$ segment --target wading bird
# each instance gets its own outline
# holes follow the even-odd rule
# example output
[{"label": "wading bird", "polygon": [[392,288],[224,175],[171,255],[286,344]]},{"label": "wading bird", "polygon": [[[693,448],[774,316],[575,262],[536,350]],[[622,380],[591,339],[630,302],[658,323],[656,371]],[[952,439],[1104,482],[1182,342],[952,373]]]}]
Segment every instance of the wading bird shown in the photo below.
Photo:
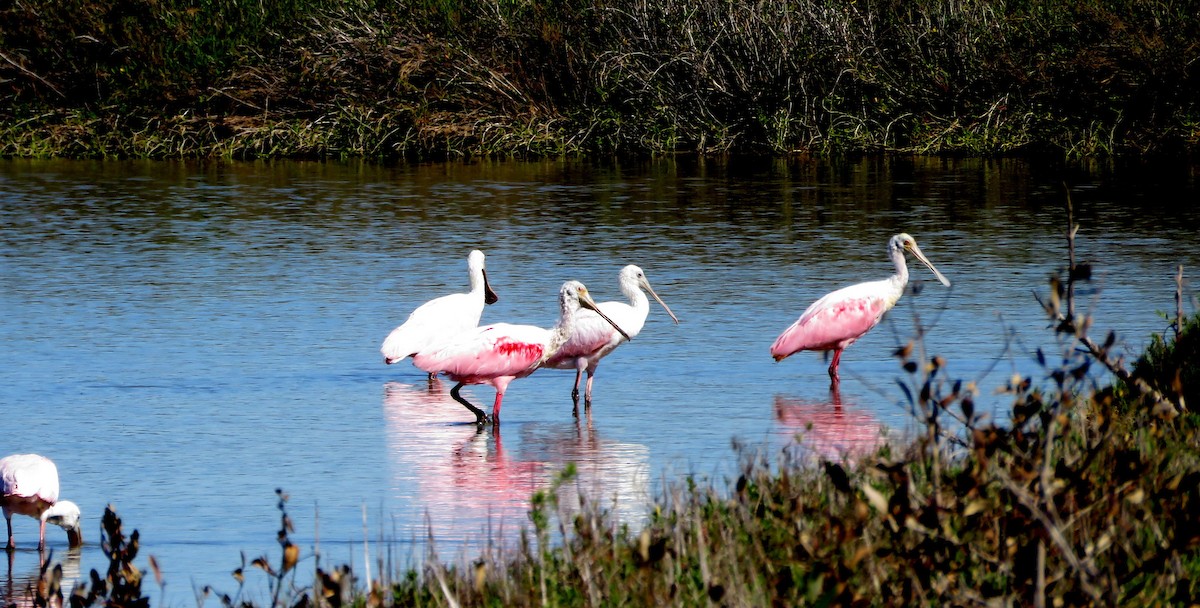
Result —
[{"label": "wading bird", "polygon": [[559,295],[560,319],[553,329],[503,323],[487,325],[460,335],[458,339],[435,349],[419,352],[413,357],[414,365],[431,374],[444,373],[457,383],[450,391],[452,397],[476,415],[476,422],[482,424],[489,420],[488,416],[460,395],[461,388],[467,384],[489,384],[495,388],[496,395],[490,420],[497,424],[505,390],[510,381],[530,375],[557,352],[568,340],[581,307],[597,311],[602,318],[628,339],[628,335],[599,309],[583,284],[577,281],[568,281],[562,285]]},{"label": "wading bird", "polygon": [[76,547],[82,544],[79,507],[71,501],[59,501],[59,482],[56,465],[49,459],[35,454],[18,454],[0,458],[0,502],[8,529],[7,549],[15,549],[11,518],[13,514],[22,514],[38,519],[40,523],[38,549],[43,551],[45,544],[45,527],[47,522],[60,526],[67,532],[69,547]]},{"label": "wading bird", "polygon": [[[582,310],[576,320],[572,333],[566,344],[542,366],[557,369],[575,369],[576,375],[572,396],[577,409],[579,397],[579,386],[582,374],[586,369],[585,406],[590,408],[594,375],[600,361],[625,341],[624,336],[607,323],[598,315],[588,310]],[[627,265],[619,272],[619,287],[629,302],[610,301],[599,304],[600,310],[617,324],[631,339],[639,334],[649,313],[649,302],[644,292],[648,292],[666,311],[677,325],[679,320],[651,287],[642,269],[635,265]]]},{"label": "wading bird", "polygon": [[477,327],[485,305],[497,302],[498,297],[488,283],[485,267],[485,256],[480,250],[472,250],[468,257],[468,267],[470,279],[470,291],[466,293],[457,293],[433,299],[414,310],[403,324],[393,330],[383,342],[381,349],[386,364],[394,364],[423,350],[435,347],[461,333]]},{"label": "wading bird", "polygon": [[799,351],[833,351],[832,361],[828,369],[832,383],[839,383],[838,367],[842,351],[875,326],[886,312],[894,306],[903,293],[909,277],[904,251],[910,252],[930,269],[943,285],[949,286],[950,282],[929,262],[910,235],[903,233],[891,237],[888,247],[890,258],[897,272],[887,279],[856,284],[830,293],[810,305],[800,318],[777,338],[770,350],[774,360],[779,361]]}]

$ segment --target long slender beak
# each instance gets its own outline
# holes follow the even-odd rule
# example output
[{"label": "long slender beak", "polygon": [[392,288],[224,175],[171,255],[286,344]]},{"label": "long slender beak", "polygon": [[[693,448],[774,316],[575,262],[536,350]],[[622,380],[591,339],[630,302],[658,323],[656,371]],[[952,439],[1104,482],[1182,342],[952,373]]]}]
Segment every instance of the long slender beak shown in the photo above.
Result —
[{"label": "long slender beak", "polygon": [[916,258],[927,266],[944,286],[950,286],[950,281],[941,274],[924,255],[916,244],[912,243],[909,248]]},{"label": "long slender beak", "polygon": [[615,328],[627,341],[631,341],[631,337],[611,319],[601,311],[590,295],[586,291],[582,291],[579,295],[579,302],[581,307],[587,308],[597,313],[603,319]]},{"label": "long slender beak", "polygon": [[680,323],[677,318],[671,310],[653,289],[644,277],[639,282],[641,287],[647,291],[666,311],[676,324]]},{"label": "long slender beak", "polygon": [[499,299],[498,295],[492,289],[487,279],[486,269],[482,271],[483,276],[485,295],[485,304],[488,305],[496,303]]}]

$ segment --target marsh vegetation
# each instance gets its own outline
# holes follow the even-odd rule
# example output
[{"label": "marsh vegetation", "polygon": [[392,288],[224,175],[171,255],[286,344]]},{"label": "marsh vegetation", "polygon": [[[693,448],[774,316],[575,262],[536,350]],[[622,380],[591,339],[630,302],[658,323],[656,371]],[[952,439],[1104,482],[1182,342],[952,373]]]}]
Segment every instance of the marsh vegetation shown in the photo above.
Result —
[{"label": "marsh vegetation", "polygon": [[1186,3],[1128,0],[944,2],[936,0],[851,2],[808,0],[750,3],[707,0],[514,2],[507,0],[286,1],[269,3],[88,0],[33,0],[0,7],[0,94],[12,101],[0,108],[0,153],[9,157],[440,158],[482,155],[645,154],[680,152],[831,153],[893,151],[990,155],[1042,151],[1074,157],[1191,151],[1200,139],[1200,88],[1193,56],[1200,40],[1200,16]]}]

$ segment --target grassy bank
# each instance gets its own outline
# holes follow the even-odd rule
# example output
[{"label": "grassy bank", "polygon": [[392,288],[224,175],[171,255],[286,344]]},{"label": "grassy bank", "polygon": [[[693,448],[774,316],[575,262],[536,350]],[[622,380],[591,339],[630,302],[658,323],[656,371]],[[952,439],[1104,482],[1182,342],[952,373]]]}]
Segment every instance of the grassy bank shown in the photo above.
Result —
[{"label": "grassy bank", "polygon": [[1200,15],[1187,3],[1132,0],[829,1],[735,2],[724,0],[562,0],[535,2],[519,0],[287,0],[265,3],[230,0],[31,0],[0,7],[0,94],[11,103],[0,104],[0,155],[96,157],[293,157],[438,158],[480,155],[636,154],[678,152],[829,153],[892,151],[981,154],[1053,151],[1069,156],[1194,152],[1200,140],[1200,80],[1195,56],[1200,48]]},{"label": "grassy bank", "polygon": [[[1200,315],[1184,316],[1187,293],[1180,273],[1173,329],[1130,366],[1114,353],[1115,336],[1094,328],[1075,300],[1076,285],[1089,280],[1091,267],[1077,264],[1072,238],[1068,236],[1066,266],[1038,295],[1051,329],[1059,338],[1059,351],[1031,353],[1042,362],[1042,372],[1008,382],[1011,410],[992,420],[975,411],[976,388],[948,376],[933,344],[910,344],[896,353],[903,389],[920,430],[911,441],[850,462],[803,463],[746,450],[739,477],[724,488],[682,479],[664,490],[641,529],[620,525],[602,508],[603,496],[579,510],[558,503],[557,486],[535,495],[523,541],[509,552],[493,547],[473,561],[447,563],[432,554],[419,569],[372,577],[317,562],[313,587],[293,588],[290,574],[315,562],[291,541],[285,498],[281,493],[279,549],[238,569],[239,581],[257,567],[273,580],[274,605],[525,606],[729,605],[736,606],[878,605],[1029,606],[1187,606],[1200,596],[1200,419],[1186,407],[1197,388],[1195,346],[1200,338]],[[105,514],[103,543],[114,562],[107,575],[94,574],[88,587],[68,596],[71,605],[144,605],[135,533],[126,539],[116,514]],[[44,602],[53,603],[59,573],[44,573]],[[224,606],[242,606],[240,597],[218,596]],[[568,470],[558,483],[572,481]]]}]

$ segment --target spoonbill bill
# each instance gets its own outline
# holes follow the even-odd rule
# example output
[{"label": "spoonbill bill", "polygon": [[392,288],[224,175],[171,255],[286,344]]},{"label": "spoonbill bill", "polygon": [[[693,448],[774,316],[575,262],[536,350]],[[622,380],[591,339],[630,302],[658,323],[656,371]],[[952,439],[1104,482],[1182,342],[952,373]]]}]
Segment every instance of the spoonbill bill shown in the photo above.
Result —
[{"label": "spoonbill bill", "polygon": [[0,459],[0,502],[8,529],[7,549],[15,549],[11,518],[13,514],[26,515],[40,520],[38,551],[43,550],[45,545],[45,529],[47,522],[60,526],[67,532],[69,547],[76,547],[82,544],[79,508],[75,503],[59,499],[59,480],[56,465],[48,458],[35,454],[15,454]]},{"label": "spoonbill bill", "polygon": [[381,348],[385,363],[389,365],[398,362],[423,350],[432,348],[462,333],[477,327],[485,304],[492,304],[498,301],[498,297],[488,283],[485,267],[485,256],[481,250],[472,250],[467,258],[470,282],[470,291],[466,293],[457,293],[433,299],[414,310],[403,324],[393,330],[384,341]]},{"label": "spoonbill bill", "polygon": [[[579,397],[579,386],[582,374],[586,369],[585,407],[590,407],[594,375],[600,361],[626,340],[623,336],[597,314],[589,310],[582,310],[577,318],[571,335],[566,344],[542,366],[557,369],[574,369],[576,374],[572,397],[577,409]],[[629,302],[611,301],[599,303],[599,309],[619,326],[630,339],[639,334],[649,313],[649,302],[644,292],[648,292],[661,305],[677,325],[679,320],[653,289],[646,278],[642,269],[635,265],[626,265],[618,274],[620,290]]]},{"label": "spoonbill bill", "polygon": [[628,334],[602,312],[589,294],[586,287],[578,281],[566,281],[559,291],[560,319],[553,329],[502,323],[488,325],[460,334],[458,338],[440,347],[416,353],[413,358],[414,365],[430,374],[445,373],[457,383],[450,391],[452,397],[476,415],[476,422],[480,424],[489,421],[488,415],[461,396],[460,391],[465,384],[489,384],[495,388],[496,395],[490,420],[497,424],[505,391],[510,381],[530,375],[556,353],[569,339],[581,307],[594,310],[628,340]]},{"label": "spoonbill bill", "polygon": [[886,279],[860,283],[831,292],[809,306],[796,322],[784,331],[775,341],[770,350],[774,360],[779,361],[799,351],[833,351],[832,362],[827,370],[833,384],[839,383],[838,367],[842,351],[878,324],[884,314],[894,306],[903,293],[909,277],[905,256],[907,250],[930,269],[943,285],[949,286],[950,282],[938,271],[919,249],[914,238],[905,232],[892,236],[887,247],[897,273]]}]

